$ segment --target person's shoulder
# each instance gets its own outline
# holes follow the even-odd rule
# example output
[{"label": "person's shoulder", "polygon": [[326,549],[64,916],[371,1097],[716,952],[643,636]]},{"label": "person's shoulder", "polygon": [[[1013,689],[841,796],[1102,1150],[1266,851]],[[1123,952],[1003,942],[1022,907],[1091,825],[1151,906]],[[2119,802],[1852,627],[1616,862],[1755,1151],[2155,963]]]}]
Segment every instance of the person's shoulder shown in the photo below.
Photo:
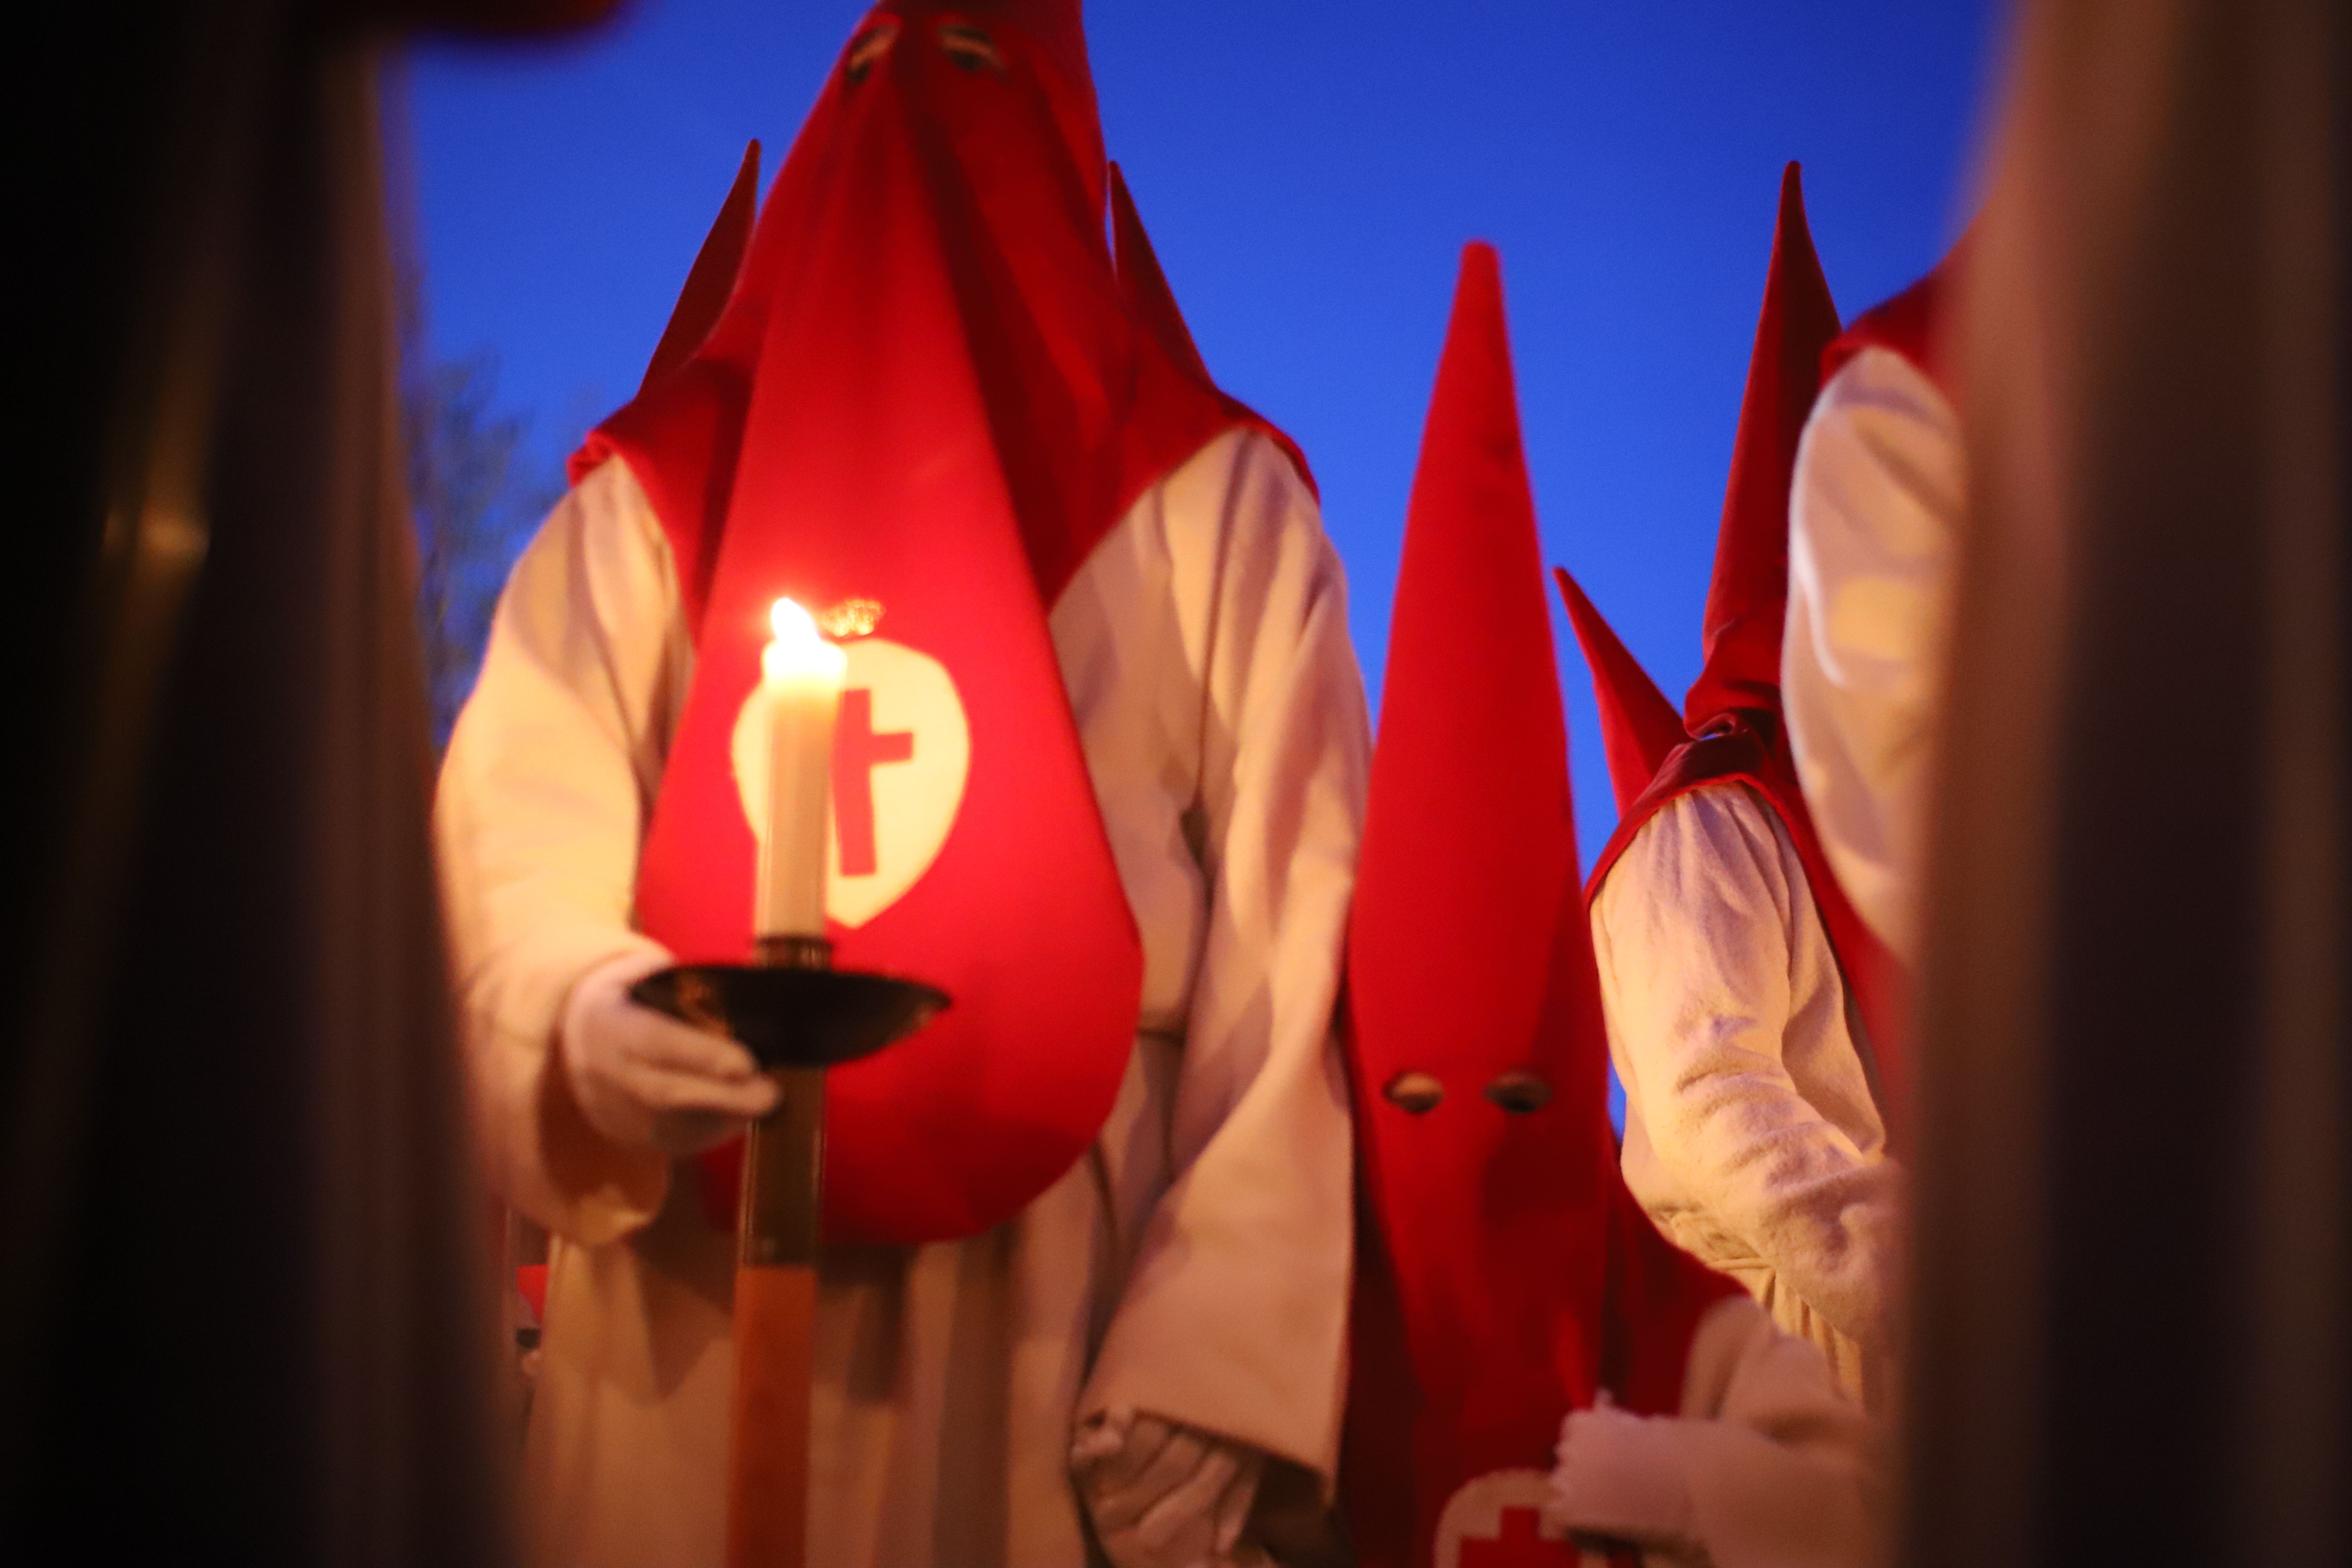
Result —
[{"label": "person's shoulder", "polygon": [[1641,831],[1645,833],[1664,822],[1668,833],[1689,837],[1703,847],[1713,847],[1732,839],[1769,840],[1775,835],[1776,815],[1753,786],[1738,777],[1712,778],[1686,789],[1661,805]]},{"label": "person's shoulder", "polygon": [[614,455],[584,472],[556,502],[518,554],[508,580],[507,592],[551,603],[567,602],[583,582],[593,585],[600,597],[614,584],[656,583],[666,592],[674,591],[669,543],[647,499],[625,460]]},{"label": "person's shoulder", "polygon": [[655,510],[625,457],[614,453],[581,476],[548,519],[548,529],[563,523],[577,533],[582,543],[604,552],[617,551],[632,556],[649,552],[667,560],[670,545]]},{"label": "person's shoulder", "polygon": [[1909,357],[1886,347],[1871,344],[1861,349],[1823,384],[1808,424],[1817,432],[1892,421],[1932,432],[1956,444],[1959,441],[1958,412],[1939,384]]},{"label": "person's shoulder", "polygon": [[1155,488],[1172,526],[1221,524],[1232,521],[1320,528],[1319,510],[1313,493],[1285,447],[1260,430],[1237,425],[1220,432],[1165,477]]},{"label": "person's shoulder", "polygon": [[1710,902],[1726,897],[1748,900],[1759,895],[1785,900],[1793,862],[1793,850],[1775,811],[1749,784],[1738,777],[1727,777],[1700,782],[1657,804],[1634,831],[1599,891],[1601,900],[1614,905],[1627,899]]},{"label": "person's shoulder", "polygon": [[584,513],[604,518],[625,519],[633,523],[655,522],[651,504],[625,457],[615,452],[594,465],[573,484],[566,498]]}]

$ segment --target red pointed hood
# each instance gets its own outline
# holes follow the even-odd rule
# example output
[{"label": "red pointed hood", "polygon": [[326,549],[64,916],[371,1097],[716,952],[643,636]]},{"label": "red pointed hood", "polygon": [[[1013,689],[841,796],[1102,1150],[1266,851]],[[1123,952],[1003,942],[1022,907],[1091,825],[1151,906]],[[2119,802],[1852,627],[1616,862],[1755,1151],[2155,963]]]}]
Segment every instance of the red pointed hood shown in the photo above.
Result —
[{"label": "red pointed hood", "polygon": [[[803,441],[856,462],[874,436],[821,443],[816,427],[854,424],[864,416],[849,405],[803,421],[785,392],[755,397],[765,373],[814,347],[828,368],[847,355],[872,368],[875,396],[960,361],[988,409],[988,434],[1041,595],[1050,603],[1099,538],[1144,489],[1235,418],[1192,353],[1178,359],[1129,308],[1104,240],[1108,172],[1077,0],[884,0],[857,26],[759,212],[731,297],[684,370],[607,419],[574,459],[575,472],[625,451],[670,535],[690,617],[698,623],[730,513],[769,511],[776,463],[740,446],[747,424],[808,426]],[[908,312],[919,270],[942,276],[955,296],[944,320]]]},{"label": "red pointed hood", "polygon": [[1696,736],[1732,711],[1780,712],[1779,678],[1787,598],[1788,509],[1797,445],[1820,384],[1823,351],[1840,333],[1840,321],[1806,226],[1798,164],[1789,163],[1784,173],[1772,254],[1739,419],[1704,625],[1705,667],[1686,696],[1683,718]]},{"label": "red pointed hood", "polygon": [[1623,1188],[1607,1112],[1607,1047],[1589,929],[1580,901],[1564,725],[1536,523],[1521,445],[1496,258],[1486,245],[1467,247],[1411,498],[1349,934],[1348,1037],[1368,1234],[1360,1259],[1342,1484],[1357,1556],[1369,1568],[1429,1563],[1437,1524],[1460,1489],[1498,1470],[1548,1468],[1563,1415],[1604,1388],[1643,1414],[1675,1409],[1696,1317],[1738,1288],[1664,1244]]},{"label": "red pointed hood", "polygon": [[1687,739],[1682,718],[1568,572],[1556,567],[1555,576],[1592,679],[1615,803],[1622,816],[1654,779],[1670,753]]},{"label": "red pointed hood", "polygon": [[[1524,463],[1496,252],[1482,243],[1466,247],[1412,489],[1394,605],[1352,928],[1357,1017],[1367,1037],[1400,1019],[1395,1048],[1413,1056],[1446,1040],[1469,1094],[1482,1087],[1480,1055],[1492,1055],[1494,1070],[1519,1062],[1536,1029],[1549,976],[1551,935],[1562,891],[1578,875],[1564,730],[1532,500]],[[1576,1064],[1577,1082],[1599,1074],[1599,1059]]]},{"label": "red pointed hood", "polygon": [[[835,747],[828,932],[843,967],[918,974],[952,994],[955,1005],[906,1042],[829,1075],[824,1186],[828,1237],[900,1244],[974,1234],[1010,1218],[1080,1157],[1099,1129],[1132,1052],[1141,954],[1076,735],[1045,616],[1090,552],[1145,490],[1238,420],[1192,355],[1180,361],[1128,304],[1105,239],[1107,168],[1076,0],[884,0],[854,29],[774,180],[719,318],[705,335],[689,330],[713,292],[690,282],[678,331],[701,342],[591,435],[583,462],[624,458],[663,527],[696,650],[694,669],[636,873],[637,926],[687,960],[738,960],[751,948],[758,810],[734,759],[756,699],[768,605],[783,595],[816,609],[862,599],[882,606],[879,629],[854,640]],[[731,230],[723,217],[707,276],[717,279]],[[702,1188],[724,1200],[736,1184],[714,1167]]]},{"label": "red pointed hood", "polygon": [[757,209],[761,144],[755,138],[748,143],[736,178],[693,264],[667,325],[649,362],[641,387],[648,386],[685,363],[709,336],[731,296],[752,231]]}]

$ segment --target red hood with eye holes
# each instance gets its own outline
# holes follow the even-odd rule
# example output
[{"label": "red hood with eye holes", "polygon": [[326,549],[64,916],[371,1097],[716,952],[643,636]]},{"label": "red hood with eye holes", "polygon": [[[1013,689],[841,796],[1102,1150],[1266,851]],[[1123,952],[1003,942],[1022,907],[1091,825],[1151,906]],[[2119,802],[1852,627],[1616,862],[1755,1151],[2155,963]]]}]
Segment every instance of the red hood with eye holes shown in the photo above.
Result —
[{"label": "red hood with eye holes", "polygon": [[1466,248],[1412,490],[1349,935],[1348,1053],[1361,1194],[1341,1489],[1356,1559],[1365,1568],[1430,1568],[1447,1519],[1507,1471],[1548,1471],[1564,1416],[1602,1392],[1645,1415],[1676,1411],[1695,1325],[1738,1289],[1662,1238],[1624,1186],[1608,1113],[1607,1040],[1590,931],[1580,901],[1565,727],[1531,492],[1524,462],[1496,254],[1476,243]]},{"label": "red hood with eye holes", "polygon": [[[969,764],[938,854],[897,899],[856,925],[830,924],[841,966],[901,973],[945,988],[954,1006],[910,1040],[830,1075],[825,1177],[827,1237],[904,1244],[975,1234],[1010,1218],[1071,1165],[1098,1131],[1130,1052],[1142,975],[1139,944],[1098,816],[1045,616],[1095,546],[1146,489],[1226,428],[1269,428],[1209,381],[1164,296],[1136,301],[1105,240],[1105,165],[1076,0],[940,5],[903,0],[871,11],[834,69],[773,184],[719,315],[693,352],[599,426],[572,461],[575,475],[617,456],[641,483],[666,533],[698,660],[638,866],[638,924],[686,960],[740,962],[751,946],[755,847],[730,760],[731,737],[756,681],[769,603],[784,595],[817,608],[860,597],[884,605],[878,636],[944,668],[969,732]],[[727,1155],[705,1172],[706,1195],[732,1203]],[[900,748],[920,756],[938,738],[918,724]]]}]

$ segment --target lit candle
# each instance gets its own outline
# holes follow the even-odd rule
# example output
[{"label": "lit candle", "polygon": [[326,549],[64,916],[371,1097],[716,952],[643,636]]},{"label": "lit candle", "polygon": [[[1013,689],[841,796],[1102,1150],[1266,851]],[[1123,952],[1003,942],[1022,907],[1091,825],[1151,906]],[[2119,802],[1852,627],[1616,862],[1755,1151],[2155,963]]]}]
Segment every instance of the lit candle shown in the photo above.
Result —
[{"label": "lit candle", "polygon": [[833,735],[848,658],[842,648],[824,639],[810,614],[790,599],[778,599],[770,611],[774,639],[763,649],[761,691],[769,708],[768,828],[761,848],[757,893],[756,936],[822,936],[824,929],[828,791]]}]

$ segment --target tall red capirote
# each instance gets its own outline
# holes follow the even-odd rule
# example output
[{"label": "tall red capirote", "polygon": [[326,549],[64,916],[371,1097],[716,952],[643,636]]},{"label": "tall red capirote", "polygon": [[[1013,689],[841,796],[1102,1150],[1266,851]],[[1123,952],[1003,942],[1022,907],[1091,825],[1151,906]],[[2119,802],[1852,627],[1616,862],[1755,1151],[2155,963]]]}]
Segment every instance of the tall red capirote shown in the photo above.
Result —
[{"label": "tall red capirote", "polygon": [[1822,352],[1839,334],[1840,321],[1806,225],[1799,166],[1791,162],[1784,170],[1770,263],[1736,437],[1717,552],[1703,623],[1706,666],[1685,700],[1685,725],[1695,735],[1726,714],[1742,710],[1777,713],[1787,591],[1788,507],[1798,443],[1819,389]]},{"label": "tall red capirote", "polygon": [[1522,452],[1496,258],[1486,245],[1467,247],[1412,493],[1350,933],[1349,1040],[1364,1199],[1342,1481],[1359,1562],[1427,1568],[1444,1505],[1465,1483],[1496,1469],[1549,1468],[1563,1416],[1605,1387],[1638,1411],[1673,1409],[1697,1314],[1738,1288],[1664,1244],[1623,1188],[1607,1115],[1607,1045],[1578,873],[1564,726],[1535,519]]}]

